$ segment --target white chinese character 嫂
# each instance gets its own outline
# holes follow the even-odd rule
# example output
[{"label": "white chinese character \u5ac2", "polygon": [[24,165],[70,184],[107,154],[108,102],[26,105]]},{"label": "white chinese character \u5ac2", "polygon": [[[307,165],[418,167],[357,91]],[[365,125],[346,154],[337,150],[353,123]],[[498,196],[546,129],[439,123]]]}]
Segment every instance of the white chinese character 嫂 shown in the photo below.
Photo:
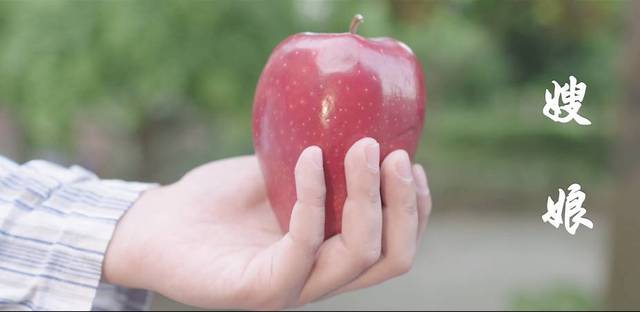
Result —
[{"label": "white chinese character \u5ac2", "polygon": [[[552,95],[547,88],[545,95],[545,105],[543,109],[543,114],[556,122],[567,123],[574,120],[580,125],[590,125],[591,121],[579,115],[578,113],[585,95],[587,85],[583,82],[577,83],[577,79],[573,76],[569,76],[569,83],[566,83],[562,86],[555,81],[551,81],[554,85],[554,92]],[[564,105],[560,105],[561,100]]]}]

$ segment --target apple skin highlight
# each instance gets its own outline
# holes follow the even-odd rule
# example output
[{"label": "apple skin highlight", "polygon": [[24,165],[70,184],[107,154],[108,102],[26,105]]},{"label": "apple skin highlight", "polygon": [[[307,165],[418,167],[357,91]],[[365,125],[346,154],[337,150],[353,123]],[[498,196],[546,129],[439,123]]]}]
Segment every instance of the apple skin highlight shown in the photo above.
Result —
[{"label": "apple skin highlight", "polygon": [[346,196],[346,183],[344,169],[344,159],[347,151],[356,141],[365,137],[372,137],[380,143],[382,161],[387,154],[397,149],[405,149],[413,160],[424,122],[425,108],[425,85],[421,66],[411,49],[403,43],[391,38],[375,38],[367,39],[354,33],[359,23],[355,16],[350,33],[323,34],[319,33],[300,33],[288,37],[274,49],[267,62],[258,81],[253,104],[253,138],[254,146],[264,177],[270,202],[283,231],[287,231],[291,212],[296,200],[294,169],[299,155],[307,146],[316,145],[322,148],[327,192],[326,196],[325,237],[330,237],[341,232],[342,209]]}]

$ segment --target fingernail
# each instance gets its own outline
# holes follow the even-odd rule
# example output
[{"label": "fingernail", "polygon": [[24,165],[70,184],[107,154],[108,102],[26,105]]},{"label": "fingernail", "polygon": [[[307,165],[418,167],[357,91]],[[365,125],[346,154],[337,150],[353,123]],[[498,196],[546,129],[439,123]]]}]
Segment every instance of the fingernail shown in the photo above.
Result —
[{"label": "fingernail", "polygon": [[416,177],[416,183],[418,192],[422,193],[423,194],[429,194],[429,190],[428,183],[425,172],[422,166],[418,164],[414,165],[414,173]]},{"label": "fingernail", "polygon": [[373,142],[369,143],[365,148],[365,153],[367,164],[367,165],[372,171],[377,172],[379,169],[379,164],[380,154],[379,145],[374,139]]},{"label": "fingernail", "polygon": [[406,151],[402,151],[400,159],[397,160],[395,164],[396,171],[398,175],[403,181],[408,183],[412,181],[413,177],[409,157]]},{"label": "fingernail", "polygon": [[317,146],[312,146],[308,148],[307,149],[308,156],[311,161],[316,167],[318,169],[322,169],[323,167],[322,161],[323,161],[322,157],[322,153],[321,149]]}]

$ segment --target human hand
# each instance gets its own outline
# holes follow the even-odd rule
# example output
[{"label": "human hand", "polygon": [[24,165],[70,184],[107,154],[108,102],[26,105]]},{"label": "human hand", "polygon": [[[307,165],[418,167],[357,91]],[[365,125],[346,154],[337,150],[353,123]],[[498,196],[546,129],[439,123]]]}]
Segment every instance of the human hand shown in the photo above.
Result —
[{"label": "human hand", "polygon": [[[255,156],[236,157],[213,162],[195,169],[173,184],[145,192],[118,223],[103,264],[103,278],[108,282],[128,287],[150,289],[180,302],[205,308],[277,309],[300,305],[344,292],[370,286],[407,272],[411,267],[421,235],[424,231],[431,208],[431,199],[425,174],[420,165],[411,166],[407,152],[399,150],[390,153],[379,166],[379,144],[370,138],[365,138],[355,143],[346,154],[345,163],[348,196],[343,209],[342,233],[323,241],[325,188],[321,149],[313,145],[301,153],[295,171],[297,201],[293,209],[289,232],[283,234],[270,208],[262,175]],[[367,159],[372,160],[372,166],[367,166]]]}]

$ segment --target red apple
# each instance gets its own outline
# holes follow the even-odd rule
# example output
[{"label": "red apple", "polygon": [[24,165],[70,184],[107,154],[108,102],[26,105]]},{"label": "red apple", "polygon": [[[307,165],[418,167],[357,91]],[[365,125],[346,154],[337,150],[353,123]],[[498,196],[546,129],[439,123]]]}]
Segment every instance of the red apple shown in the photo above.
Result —
[{"label": "red apple", "polygon": [[344,166],[344,157],[351,145],[361,138],[372,137],[379,142],[381,149],[381,159],[393,150],[404,149],[413,158],[424,121],[425,99],[424,79],[420,64],[411,49],[403,43],[391,38],[365,38],[355,33],[357,27],[362,20],[362,16],[356,15],[352,21],[349,33],[300,33],[288,37],[274,49],[259,79],[253,105],[253,137],[255,150],[265,179],[269,199],[279,223],[284,230],[288,230],[289,220],[296,197],[294,170],[299,155],[307,146],[316,145],[322,148],[327,191],[325,236],[329,237],[341,231],[342,208],[346,197]]}]

